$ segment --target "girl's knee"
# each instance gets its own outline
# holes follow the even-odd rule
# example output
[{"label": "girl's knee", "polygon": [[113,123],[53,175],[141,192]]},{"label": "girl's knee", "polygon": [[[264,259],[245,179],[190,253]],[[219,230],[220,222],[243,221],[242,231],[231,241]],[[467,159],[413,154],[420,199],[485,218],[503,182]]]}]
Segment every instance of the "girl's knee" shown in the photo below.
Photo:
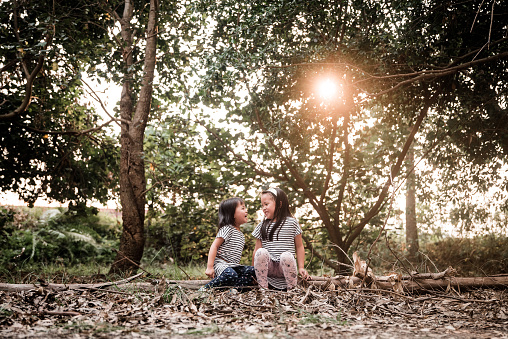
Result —
[{"label": "girl's knee", "polygon": [[293,255],[289,252],[283,252],[280,256],[280,261],[282,265],[287,265],[296,264],[296,261]]},{"label": "girl's knee", "polygon": [[267,250],[263,248],[261,248],[257,250],[254,257],[254,260],[257,261],[261,260],[265,261],[269,259],[269,254]]},{"label": "girl's knee", "polygon": [[260,256],[269,256],[269,255],[268,251],[264,248],[259,248],[256,252],[255,256],[257,257]]}]

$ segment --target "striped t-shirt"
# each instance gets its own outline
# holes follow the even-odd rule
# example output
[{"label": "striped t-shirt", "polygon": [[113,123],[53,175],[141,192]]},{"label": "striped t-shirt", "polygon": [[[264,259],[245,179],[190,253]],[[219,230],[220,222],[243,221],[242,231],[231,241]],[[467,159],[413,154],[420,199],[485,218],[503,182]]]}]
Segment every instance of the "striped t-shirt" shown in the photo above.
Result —
[{"label": "striped t-shirt", "polygon": [[[288,216],[286,219],[273,234],[273,241],[265,240],[262,239],[261,230],[262,223],[258,224],[252,233],[254,238],[261,240],[262,246],[264,248],[268,251],[272,261],[279,262],[282,253],[287,251],[294,255],[296,254],[294,237],[302,233],[301,227],[296,219]],[[286,282],[284,277],[268,277],[269,284],[276,288],[283,289],[287,287]],[[272,221],[268,226],[267,233],[269,235],[272,228],[276,223]]]},{"label": "striped t-shirt", "polygon": [[239,266],[245,242],[244,234],[231,225],[227,225],[220,228],[215,238],[223,238],[224,242],[219,246],[214,264],[215,277],[219,277],[226,268],[231,267]]}]

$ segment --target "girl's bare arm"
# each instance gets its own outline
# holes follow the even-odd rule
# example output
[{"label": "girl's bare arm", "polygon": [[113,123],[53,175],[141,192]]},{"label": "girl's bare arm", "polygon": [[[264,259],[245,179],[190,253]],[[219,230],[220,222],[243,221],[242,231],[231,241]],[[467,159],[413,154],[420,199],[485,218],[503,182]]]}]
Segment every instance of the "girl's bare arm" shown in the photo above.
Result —
[{"label": "girl's bare arm", "polygon": [[205,273],[209,278],[214,278],[215,276],[214,267],[214,263],[217,253],[218,249],[222,244],[224,242],[224,238],[216,238],[215,239],[210,248],[208,255],[207,267]]},{"label": "girl's bare arm", "polygon": [[308,273],[305,268],[305,250],[303,244],[302,235],[300,234],[296,236],[295,236],[294,240],[295,242],[295,246],[297,259],[297,263],[299,272],[302,277],[303,278],[307,280],[309,277]]}]

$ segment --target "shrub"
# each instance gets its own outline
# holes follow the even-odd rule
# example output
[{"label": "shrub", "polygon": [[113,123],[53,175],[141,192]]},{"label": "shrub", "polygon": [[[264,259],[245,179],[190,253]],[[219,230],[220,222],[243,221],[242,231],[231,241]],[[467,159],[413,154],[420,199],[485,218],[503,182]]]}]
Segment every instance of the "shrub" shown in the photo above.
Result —
[{"label": "shrub", "polygon": [[[186,206],[184,205],[179,207],[169,206],[162,216],[155,216],[151,218],[147,218],[145,227],[146,239],[144,257],[144,261],[150,263],[156,261],[163,263],[174,260],[180,265],[185,265],[193,263],[204,265],[206,262],[209,249],[216,236],[217,230],[217,209],[214,207],[205,207],[193,206],[193,210],[186,210]],[[245,235],[246,242],[242,259],[243,264],[251,264],[254,241],[250,235],[253,229],[253,225],[249,223],[242,226],[242,230]]]},{"label": "shrub", "polygon": [[[119,230],[115,223],[101,218],[97,214],[97,209],[80,206],[76,208],[72,206],[66,211],[41,222],[32,224],[28,227],[26,223],[15,224],[16,215],[24,212],[13,210],[3,209],[0,220],[8,219],[0,222],[2,233],[0,240],[1,251],[0,256],[0,265],[7,268],[25,263],[52,263],[59,262],[67,265],[71,264],[92,262],[103,263],[112,261],[115,254],[112,249],[118,247]],[[12,213],[12,217],[4,217],[10,213]]]},{"label": "shrub", "polygon": [[472,238],[446,238],[441,241],[426,244],[425,249],[429,257],[438,267],[445,268],[451,265],[462,276],[478,276],[500,274],[504,274],[508,273],[508,237],[491,234]]},{"label": "shrub", "polygon": [[[372,249],[370,266],[376,274],[384,274],[391,271],[397,271],[406,274],[406,270],[422,272],[433,272],[442,271],[451,266],[456,270],[458,276],[481,276],[508,273],[508,237],[500,235],[490,234],[471,238],[437,237],[433,234],[420,234],[420,253],[416,259],[408,260],[404,240],[394,232],[387,236],[388,244],[384,236],[380,240]],[[366,260],[371,243],[365,242],[355,248],[362,259]]]},{"label": "shrub", "polygon": [[163,216],[148,219],[145,230],[146,234],[145,253],[144,257],[151,256],[151,260],[153,259],[165,262],[169,260],[174,260],[181,264],[187,264],[194,261],[205,263],[209,247],[213,241],[216,233],[216,214],[215,210],[197,207],[192,211],[184,211],[174,206],[169,206]]}]

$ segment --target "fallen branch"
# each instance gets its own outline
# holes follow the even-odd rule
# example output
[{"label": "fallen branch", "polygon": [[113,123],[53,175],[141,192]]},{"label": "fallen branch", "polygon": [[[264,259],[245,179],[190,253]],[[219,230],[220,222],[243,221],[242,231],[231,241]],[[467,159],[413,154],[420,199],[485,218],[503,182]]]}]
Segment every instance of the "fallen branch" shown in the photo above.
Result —
[{"label": "fallen branch", "polygon": [[[376,289],[383,290],[394,291],[400,293],[407,292],[411,293],[421,291],[438,289],[445,290],[448,288],[475,288],[508,287],[508,276],[490,276],[486,277],[447,277],[440,279],[417,279],[418,283],[413,280],[388,281],[383,279],[388,277],[377,277],[372,286],[365,289],[372,291]],[[49,284],[43,287],[37,284],[0,284],[0,291],[15,292],[32,290],[42,288],[48,290],[58,291],[67,290],[79,290],[106,291],[112,288],[116,290],[133,290],[156,291],[158,286],[147,282],[133,283],[125,283],[129,280],[133,280],[140,274],[120,281],[100,284]],[[365,288],[361,286],[362,279],[357,277],[340,276],[332,277],[311,276],[311,279],[307,281],[307,284],[330,290],[343,289],[361,289]],[[209,280],[166,280],[167,287],[174,285],[193,290],[197,290],[202,286],[209,282]]]},{"label": "fallen branch", "polygon": [[52,284],[52,283],[41,285],[43,284],[6,284],[4,283],[0,284],[0,291],[15,292],[25,291],[37,289],[42,289],[54,291],[75,290],[80,290],[87,289],[94,290],[107,288],[109,287],[123,285],[139,277],[144,274],[143,272],[132,276],[118,281],[94,284]]},{"label": "fallen branch", "polygon": [[[437,289],[446,289],[451,287],[470,288],[508,287],[508,277],[500,276],[492,276],[488,277],[447,277],[440,279],[429,279],[407,280],[393,281],[383,280],[384,277],[377,277],[373,283],[375,288],[385,290],[393,290],[399,292],[413,292]],[[360,288],[362,279],[357,277],[334,277],[331,281],[337,288],[351,288],[355,287]],[[320,287],[328,284],[329,278],[313,277],[307,283]]]},{"label": "fallen branch", "polygon": [[37,314],[51,315],[70,316],[74,316],[81,315],[81,313],[80,312],[72,311],[52,311],[44,310],[46,311],[36,312],[33,313]]},{"label": "fallen branch", "polygon": [[[304,283],[328,290],[345,289],[360,289],[393,291],[402,294],[436,289],[443,290],[451,288],[475,288],[508,287],[508,275],[501,275],[482,277],[454,277],[455,271],[451,266],[444,271],[435,273],[414,273],[408,276],[402,276],[396,273],[385,276],[374,276],[369,269],[370,283],[362,283],[364,272],[356,268],[355,273],[359,276],[344,276],[340,275],[332,277],[312,276]],[[139,290],[155,292],[159,292],[172,286],[178,286],[196,291],[210,280],[165,280],[149,282],[128,283],[144,273],[140,273],[131,277],[117,281],[95,284],[0,284],[0,291],[15,292],[42,289],[55,291],[70,290],[106,291],[113,288],[117,291],[122,290]],[[359,267],[366,268],[365,264]]]},{"label": "fallen branch", "polygon": [[[399,281],[390,281],[391,275],[384,277],[376,277],[373,283],[376,286],[371,289],[379,289],[400,292],[398,293],[423,291],[427,289],[439,289],[443,290],[450,287],[473,288],[508,287],[508,276],[470,277],[445,277],[437,279],[418,277],[417,281],[403,278]],[[360,288],[362,280],[361,278],[349,276],[324,277],[320,276],[311,276],[311,279],[305,282],[311,285],[330,290],[341,289]],[[186,288],[196,290],[202,286],[209,282],[209,280],[168,280],[165,282],[169,285],[174,284]],[[146,283],[140,284],[130,284],[122,286],[123,288],[132,287],[136,287],[142,289],[149,286],[153,289],[153,285]],[[442,272],[436,273],[436,277],[449,271],[447,270]],[[398,290],[394,284],[398,284],[402,290]]]},{"label": "fallen branch", "polygon": [[409,276],[404,276],[401,278],[402,280],[421,279],[435,279],[433,280],[442,279],[448,277],[455,276],[456,272],[455,269],[453,269],[450,265],[445,271],[436,273],[413,273]]}]

